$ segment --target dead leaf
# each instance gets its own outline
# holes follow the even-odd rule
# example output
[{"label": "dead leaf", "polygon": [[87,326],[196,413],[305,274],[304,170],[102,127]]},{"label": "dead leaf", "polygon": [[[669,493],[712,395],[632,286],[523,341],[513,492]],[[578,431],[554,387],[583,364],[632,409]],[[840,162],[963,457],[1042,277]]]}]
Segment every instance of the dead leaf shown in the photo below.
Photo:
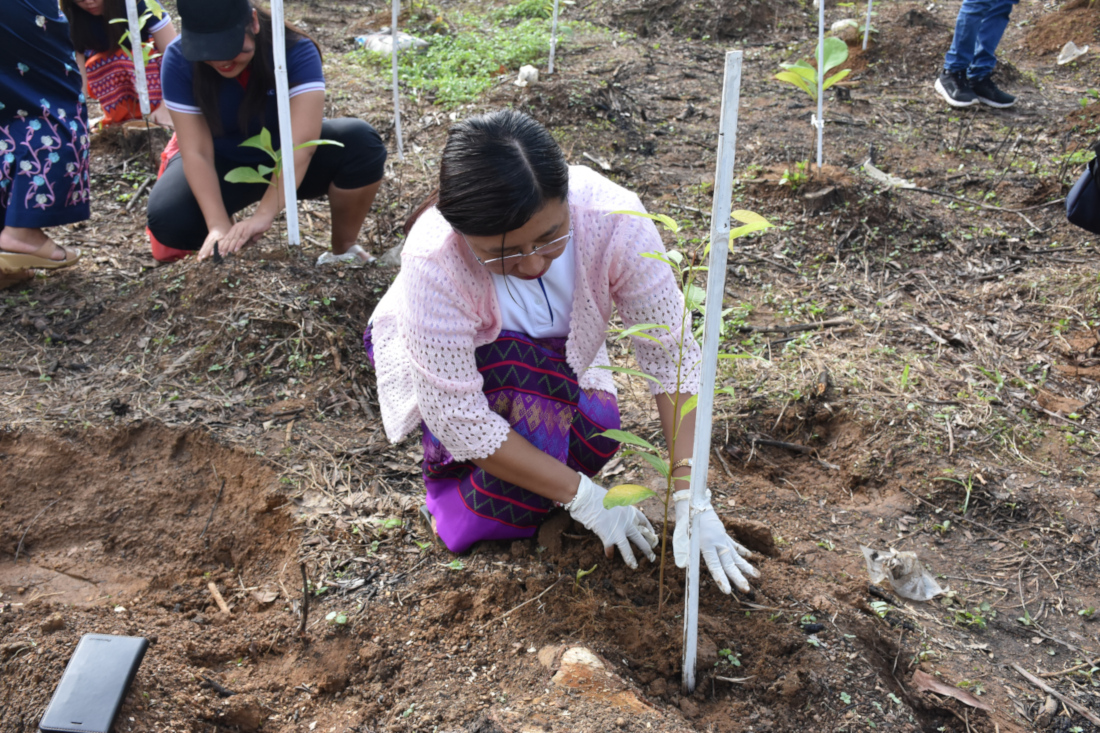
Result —
[{"label": "dead leaf", "polygon": [[951,697],[969,706],[986,711],[992,711],[991,707],[972,694],[966,691],[941,681],[919,669],[914,672],[911,683],[917,691],[932,692]]},{"label": "dead leaf", "polygon": [[271,590],[259,590],[252,593],[253,598],[259,603],[265,605],[274,602],[278,597],[278,592]]},{"label": "dead leaf", "polygon": [[1066,414],[1073,413],[1080,409],[1085,403],[1071,398],[1056,395],[1046,390],[1040,389],[1037,398],[1037,400],[1040,406],[1051,412]]}]

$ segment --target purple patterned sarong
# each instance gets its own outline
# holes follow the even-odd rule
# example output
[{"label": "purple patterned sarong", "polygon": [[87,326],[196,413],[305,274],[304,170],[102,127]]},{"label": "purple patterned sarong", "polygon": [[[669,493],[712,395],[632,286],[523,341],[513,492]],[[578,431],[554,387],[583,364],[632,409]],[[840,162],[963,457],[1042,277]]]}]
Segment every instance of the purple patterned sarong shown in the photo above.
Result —
[{"label": "purple patterned sarong", "polygon": [[[515,431],[540,450],[590,477],[603,467],[619,447],[617,442],[597,434],[621,427],[616,398],[608,392],[580,389],[575,374],[565,361],[565,338],[533,339],[520,332],[502,331],[496,341],[476,349],[475,360],[484,380],[484,390],[491,409],[505,418]],[[451,552],[462,552],[479,540],[506,540],[532,537],[555,504],[553,501],[493,477],[469,462],[458,462],[423,424],[424,470],[428,509],[436,520],[437,533]],[[364,345],[373,364],[371,333],[369,326],[364,336]]]}]

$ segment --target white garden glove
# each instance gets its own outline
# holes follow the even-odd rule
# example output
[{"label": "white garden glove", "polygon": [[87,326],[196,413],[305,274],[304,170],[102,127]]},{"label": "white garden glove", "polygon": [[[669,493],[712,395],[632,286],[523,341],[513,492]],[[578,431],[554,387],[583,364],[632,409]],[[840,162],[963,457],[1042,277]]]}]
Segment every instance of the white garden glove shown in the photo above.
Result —
[{"label": "white garden glove", "polygon": [[649,520],[634,506],[615,507],[610,509],[603,508],[603,499],[607,490],[594,483],[586,475],[580,474],[580,483],[576,496],[564,507],[576,521],[597,534],[603,542],[605,551],[614,546],[618,547],[627,565],[633,569],[637,569],[637,563],[630,546],[631,541],[652,562],[657,559],[652,549],[658,544],[658,538]]},{"label": "white garden glove", "polygon": [[[750,551],[730,538],[710,502],[711,495],[708,489],[706,496],[706,507],[696,512],[699,516],[700,547],[702,558],[721,591],[727,594],[731,593],[730,580],[741,592],[750,592],[750,587],[745,577],[759,578],[759,572],[743,558],[750,556]],[[686,569],[689,559],[689,541],[688,534],[690,490],[682,490],[674,493],[676,523],[673,539],[673,547],[676,566]]]}]

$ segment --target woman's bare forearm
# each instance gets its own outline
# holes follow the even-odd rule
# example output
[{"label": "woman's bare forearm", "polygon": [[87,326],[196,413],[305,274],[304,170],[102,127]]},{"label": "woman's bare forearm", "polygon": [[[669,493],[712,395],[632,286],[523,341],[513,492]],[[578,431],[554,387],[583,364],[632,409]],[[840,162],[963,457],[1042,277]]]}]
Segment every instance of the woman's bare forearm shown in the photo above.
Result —
[{"label": "woman's bare forearm", "polygon": [[189,154],[181,151],[185,176],[202,212],[208,229],[231,226],[232,222],[221,195],[221,190],[213,159],[198,153]]},{"label": "woman's bare forearm", "polygon": [[556,459],[542,452],[515,431],[510,429],[507,439],[496,452],[484,459],[473,459],[473,463],[496,478],[513,484],[544,497],[564,504],[572,500],[576,494],[580,479],[578,473]]}]

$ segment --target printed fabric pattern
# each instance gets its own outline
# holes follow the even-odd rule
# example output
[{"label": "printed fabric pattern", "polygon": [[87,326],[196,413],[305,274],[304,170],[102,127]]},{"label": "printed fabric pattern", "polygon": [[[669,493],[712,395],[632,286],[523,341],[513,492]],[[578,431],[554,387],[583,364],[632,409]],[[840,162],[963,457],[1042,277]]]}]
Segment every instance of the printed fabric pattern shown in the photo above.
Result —
[{"label": "printed fabric pattern", "polygon": [[[484,379],[484,394],[490,409],[536,448],[575,470],[593,477],[618,450],[618,442],[598,435],[605,430],[620,428],[620,418],[615,396],[607,392],[583,390],[565,358],[565,338],[535,339],[518,332],[502,331],[497,341],[476,349],[477,369]],[[501,540],[531,537],[554,506],[553,501],[490,475],[470,462],[456,460],[440,440],[425,426],[422,439],[424,451],[423,473],[427,491],[427,506],[436,519],[437,533],[451,551],[462,552],[475,542],[488,539]]]},{"label": "printed fabric pattern", "polygon": [[[98,100],[102,108],[106,122],[115,123],[141,118],[139,97],[136,87],[134,65],[127,53],[119,49],[112,52],[97,53],[86,61],[89,91],[92,97]],[[160,59],[157,55],[146,66],[146,78],[151,109],[155,110],[161,104]]]},{"label": "printed fabric pattern", "polygon": [[44,0],[13,0],[0,15],[0,70],[5,79],[3,99],[0,103],[0,215],[4,226],[48,227],[86,220],[90,214],[89,161],[90,140],[79,71],[73,66],[75,59],[68,33],[68,24],[55,2]]}]

